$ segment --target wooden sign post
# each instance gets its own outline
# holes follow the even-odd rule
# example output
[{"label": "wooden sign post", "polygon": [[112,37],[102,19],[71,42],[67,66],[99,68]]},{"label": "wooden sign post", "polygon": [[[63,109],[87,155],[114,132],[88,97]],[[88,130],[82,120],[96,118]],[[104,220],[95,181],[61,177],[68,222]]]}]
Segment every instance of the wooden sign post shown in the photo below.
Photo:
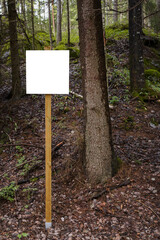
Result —
[{"label": "wooden sign post", "polygon": [[50,227],[51,227],[51,209],[52,205],[51,203],[51,199],[52,193],[51,195],[52,176],[51,155],[52,157],[51,148],[51,109],[51,96],[52,95],[49,94],[45,95],[45,177],[46,175],[45,180],[46,197],[45,195],[46,201],[45,209],[46,221],[45,226],[46,224],[46,229]]},{"label": "wooden sign post", "polygon": [[52,196],[51,192],[52,180],[52,161],[51,157],[52,155],[51,151],[52,147],[51,138],[52,140],[51,127],[51,94],[69,94],[69,51],[65,50],[55,51],[56,50],[42,51],[44,50],[39,51],[35,50],[36,51],[26,51],[26,94],[45,94],[45,220],[46,218],[45,224],[46,230],[52,226]]}]

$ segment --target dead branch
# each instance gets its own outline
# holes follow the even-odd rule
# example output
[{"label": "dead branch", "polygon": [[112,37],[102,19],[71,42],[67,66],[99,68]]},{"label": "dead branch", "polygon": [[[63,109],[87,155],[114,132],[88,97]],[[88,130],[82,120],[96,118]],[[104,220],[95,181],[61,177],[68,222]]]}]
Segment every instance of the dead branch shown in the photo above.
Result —
[{"label": "dead branch", "polygon": [[120,184],[107,187],[105,189],[91,197],[90,200],[96,199],[102,196],[103,194],[108,193],[109,193],[109,191],[116,189],[121,187],[126,186],[130,184],[131,184],[131,180],[129,179],[127,179],[121,183]]}]

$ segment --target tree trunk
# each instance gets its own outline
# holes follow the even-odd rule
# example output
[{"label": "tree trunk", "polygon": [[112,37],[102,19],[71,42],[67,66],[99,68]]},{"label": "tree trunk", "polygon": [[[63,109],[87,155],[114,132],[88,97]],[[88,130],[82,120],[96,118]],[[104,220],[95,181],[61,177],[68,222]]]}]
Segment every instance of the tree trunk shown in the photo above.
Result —
[{"label": "tree trunk", "polygon": [[145,87],[144,71],[143,54],[143,48],[142,29],[142,8],[141,4],[137,5],[139,2],[139,0],[129,0],[129,9],[131,9],[129,12],[129,36],[130,62],[130,77],[131,91],[135,91],[133,90],[139,91],[143,88]]},{"label": "tree trunk", "polygon": [[159,11],[160,9],[160,0],[157,0],[157,7]]},{"label": "tree trunk", "polygon": [[54,36],[56,31],[55,30],[55,26],[54,13],[54,0],[52,0],[52,15],[53,29],[53,34]]},{"label": "tree trunk", "polygon": [[4,2],[2,2],[3,6],[3,14],[6,15],[7,15],[7,10],[6,1],[5,0],[1,0]]},{"label": "tree trunk", "polygon": [[115,167],[114,163],[112,143],[111,136],[111,129],[109,112],[108,101],[108,97],[106,75],[105,59],[104,48],[103,35],[102,22],[101,5],[101,1],[97,0],[77,0],[78,6],[78,19],[79,25],[80,43],[81,63],[84,95],[85,117],[85,157],[84,161],[87,175],[91,183],[102,182],[112,176],[112,166]]},{"label": "tree trunk", "polygon": [[61,0],[57,0],[57,45],[62,39],[61,24]]},{"label": "tree trunk", "polygon": [[118,22],[118,0],[114,0],[114,4],[113,2],[114,6],[114,10],[115,10],[113,14],[114,14],[113,17],[114,23],[117,22]]},{"label": "tree trunk", "polygon": [[2,41],[3,37],[2,26],[2,15],[0,15],[0,87],[2,83]]},{"label": "tree trunk", "polygon": [[51,15],[50,4],[50,0],[48,0],[48,11],[49,25],[49,29],[50,39],[50,43],[51,51],[53,49],[52,38],[52,33],[51,20]]},{"label": "tree trunk", "polygon": [[25,8],[25,0],[24,0],[19,1],[21,2],[21,10],[23,17],[25,29],[26,29],[26,21]]},{"label": "tree trunk", "polygon": [[34,2],[33,1],[35,0],[31,0],[31,14],[32,28],[32,45],[33,51],[35,48],[35,37],[34,24]]},{"label": "tree trunk", "polygon": [[69,0],[67,0],[67,23],[68,37],[68,46],[70,46],[70,13],[69,4]]},{"label": "tree trunk", "polygon": [[20,73],[19,60],[18,45],[17,34],[16,17],[17,15],[15,5],[15,0],[8,0],[8,8],[9,16],[8,14],[9,20],[9,25],[10,43],[11,55],[12,73],[12,87],[11,94],[12,98],[19,98],[21,94],[21,86]]}]

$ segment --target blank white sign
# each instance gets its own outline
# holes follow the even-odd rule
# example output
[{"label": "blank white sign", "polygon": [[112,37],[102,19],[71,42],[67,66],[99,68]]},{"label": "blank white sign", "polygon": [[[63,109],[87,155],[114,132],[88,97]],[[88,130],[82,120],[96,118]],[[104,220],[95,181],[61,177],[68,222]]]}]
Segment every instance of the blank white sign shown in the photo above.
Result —
[{"label": "blank white sign", "polygon": [[69,50],[45,50],[47,51],[41,50],[29,50],[27,51],[26,52],[26,93],[29,94],[69,94]]}]

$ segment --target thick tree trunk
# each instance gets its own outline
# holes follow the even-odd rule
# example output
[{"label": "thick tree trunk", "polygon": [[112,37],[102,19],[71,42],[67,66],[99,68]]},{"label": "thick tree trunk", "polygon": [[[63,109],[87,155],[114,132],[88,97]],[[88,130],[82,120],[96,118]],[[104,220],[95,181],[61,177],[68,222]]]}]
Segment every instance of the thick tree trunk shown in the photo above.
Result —
[{"label": "thick tree trunk", "polygon": [[114,23],[118,21],[118,0],[114,0],[114,11],[115,9],[114,13],[113,18]]},{"label": "thick tree trunk", "polygon": [[61,24],[61,0],[57,0],[57,45],[62,39]]},{"label": "thick tree trunk", "polygon": [[34,51],[35,48],[35,37],[34,24],[34,0],[31,0],[31,14],[32,28],[32,47]]},{"label": "thick tree trunk", "polygon": [[86,172],[90,181],[93,183],[101,182],[112,176],[112,163],[114,163],[111,136],[111,129],[109,113],[106,74],[105,59],[103,37],[102,20],[101,5],[101,1],[97,0],[77,0],[78,6],[78,16],[80,39],[81,64],[84,92],[85,118],[85,162]]},{"label": "thick tree trunk", "polygon": [[54,13],[54,0],[52,0],[52,15],[53,29],[53,34],[54,36],[56,32],[55,27]]},{"label": "thick tree trunk", "polygon": [[69,0],[67,0],[67,23],[68,37],[68,47],[70,44],[70,11],[69,4]]},{"label": "thick tree trunk", "polygon": [[141,4],[137,5],[138,2],[139,4],[139,0],[129,0],[129,9],[131,9],[129,12],[129,36],[130,62],[130,77],[131,91],[135,91],[134,90],[138,91],[145,87],[144,71],[143,54],[143,48],[142,29],[142,8]]},{"label": "thick tree trunk", "polygon": [[11,94],[12,98],[16,98],[20,97],[21,93],[21,88],[20,71],[19,62],[18,43],[17,36],[16,17],[17,15],[15,5],[15,0],[8,0],[8,8],[9,16],[8,14],[9,20],[9,25],[10,43],[11,55],[12,73],[12,87]]},{"label": "thick tree trunk", "polygon": [[52,38],[52,33],[51,20],[51,15],[50,4],[50,0],[48,0],[48,13],[49,23],[49,27],[50,41],[50,45],[51,49],[53,49]]}]

